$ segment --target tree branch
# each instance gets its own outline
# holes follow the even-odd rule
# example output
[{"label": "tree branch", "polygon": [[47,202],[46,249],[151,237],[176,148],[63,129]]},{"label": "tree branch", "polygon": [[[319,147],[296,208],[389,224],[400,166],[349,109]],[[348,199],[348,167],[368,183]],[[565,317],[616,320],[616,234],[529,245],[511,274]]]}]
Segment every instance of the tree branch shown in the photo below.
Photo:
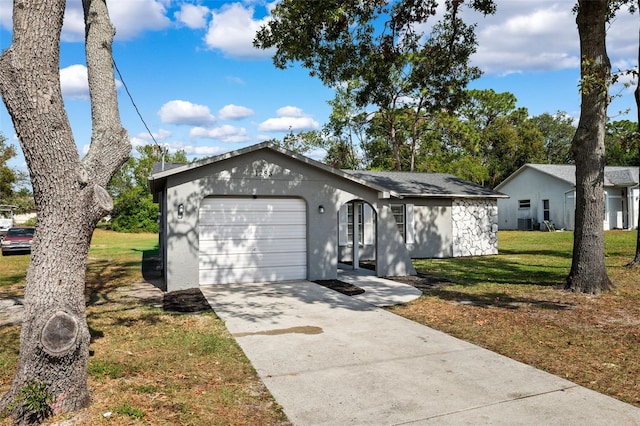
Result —
[{"label": "tree branch", "polygon": [[111,178],[123,163],[128,159],[131,149],[128,134],[121,124],[118,106],[113,64],[112,43],[115,34],[115,30],[109,18],[107,7],[105,0],[83,0],[86,34],[86,52],[93,127],[90,149],[83,162],[93,181],[102,187],[106,187]]}]

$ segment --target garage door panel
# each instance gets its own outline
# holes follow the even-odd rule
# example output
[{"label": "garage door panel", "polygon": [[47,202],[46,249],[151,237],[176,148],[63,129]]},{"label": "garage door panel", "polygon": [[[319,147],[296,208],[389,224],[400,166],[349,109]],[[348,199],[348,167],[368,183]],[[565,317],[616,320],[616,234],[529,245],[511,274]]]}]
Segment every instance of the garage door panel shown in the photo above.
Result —
[{"label": "garage door panel", "polygon": [[306,274],[306,265],[304,266],[291,266],[281,267],[276,270],[269,270],[262,268],[237,268],[239,267],[225,269],[207,270],[201,270],[199,275],[200,285],[227,284],[267,282],[296,280]]},{"label": "garage door panel", "polygon": [[201,207],[201,211],[217,211],[242,212],[261,211],[265,212],[278,210],[279,211],[291,210],[292,211],[300,211],[300,208],[304,201],[297,198],[258,198],[254,199],[227,197],[222,198],[218,197],[204,199]]},{"label": "garage door panel", "polygon": [[253,253],[306,253],[306,240],[302,239],[288,239],[284,245],[282,240],[226,240],[204,241],[200,241],[200,251],[201,255],[220,256],[232,253],[249,255]]},{"label": "garage door panel", "polygon": [[297,238],[305,232],[306,224],[288,224],[286,225],[256,226],[253,225],[247,226],[227,225],[223,226],[210,226],[206,225],[200,226],[200,241],[214,240],[237,239],[238,236],[242,236],[245,239],[286,239]]},{"label": "garage door panel", "polygon": [[306,203],[300,199],[268,199],[230,198],[213,198],[203,200],[199,215],[200,220],[199,233],[199,272],[201,285],[232,283],[244,283],[304,279],[307,273],[306,212]]},{"label": "garage door panel", "polygon": [[288,266],[297,266],[306,265],[306,256],[300,253],[281,252],[279,253],[258,253],[248,254],[244,253],[217,255],[204,255],[200,256],[200,270],[210,270],[222,268],[247,267],[278,268]]},{"label": "garage door panel", "polygon": [[247,225],[287,225],[291,224],[300,225],[306,225],[306,217],[301,215],[300,212],[284,211],[276,213],[270,212],[244,212],[240,213],[220,212],[200,212],[200,223],[207,224]]}]

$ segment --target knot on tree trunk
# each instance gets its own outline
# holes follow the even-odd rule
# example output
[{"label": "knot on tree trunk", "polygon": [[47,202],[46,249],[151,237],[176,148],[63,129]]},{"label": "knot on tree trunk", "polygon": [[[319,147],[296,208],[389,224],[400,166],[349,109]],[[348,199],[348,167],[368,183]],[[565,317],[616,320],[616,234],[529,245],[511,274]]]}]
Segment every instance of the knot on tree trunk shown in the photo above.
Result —
[{"label": "knot on tree trunk", "polygon": [[95,183],[92,188],[92,206],[91,210],[93,210],[95,214],[96,219],[100,219],[110,213],[113,209],[113,200],[107,190],[100,186]]},{"label": "knot on tree trunk", "polygon": [[50,355],[56,357],[61,357],[75,349],[80,328],[79,323],[76,317],[64,311],[57,311],[47,320],[41,332],[40,341],[45,352]]}]

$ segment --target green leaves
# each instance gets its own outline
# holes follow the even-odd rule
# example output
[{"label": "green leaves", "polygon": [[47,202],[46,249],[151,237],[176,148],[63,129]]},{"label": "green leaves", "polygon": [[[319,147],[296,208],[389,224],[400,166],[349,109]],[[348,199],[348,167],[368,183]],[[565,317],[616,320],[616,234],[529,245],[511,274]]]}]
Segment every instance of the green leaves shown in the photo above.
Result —
[{"label": "green leaves", "polygon": [[[151,145],[137,147],[138,156],[132,156],[115,175],[111,181],[108,189],[114,200],[114,208],[111,214],[111,226],[113,230],[120,232],[158,232],[157,220],[158,214],[158,206],[153,201],[147,185],[147,179],[150,175],[154,164],[161,161],[161,154],[157,146]],[[179,151],[174,154],[166,153],[164,159],[165,163],[187,163],[185,151]]]},{"label": "green leaves", "polygon": [[[342,110],[336,112],[330,125],[340,142],[332,147],[334,153],[354,146],[350,131],[356,127],[344,124],[346,120],[359,120],[358,115],[345,116],[344,108],[348,105],[350,109],[374,108],[373,116],[375,123],[366,127],[376,140],[366,142],[378,152],[386,142],[393,158],[389,166],[397,170],[413,169],[424,126],[420,124],[442,110],[453,111],[465,100],[464,90],[470,81],[480,76],[480,70],[467,64],[476,47],[474,26],[465,24],[460,18],[460,9],[466,2],[459,0],[444,1],[445,15],[432,25],[426,25],[438,18],[436,14],[438,4],[437,0],[404,0],[391,2],[382,0],[309,2],[305,0],[282,0],[272,12],[273,20],[257,33],[254,46],[265,49],[275,48],[274,65],[283,68],[294,62],[299,62],[327,85],[338,88],[338,94],[333,106]],[[472,1],[466,6],[489,13],[496,11],[493,1]],[[349,85],[348,92],[339,93],[346,81]]]}]

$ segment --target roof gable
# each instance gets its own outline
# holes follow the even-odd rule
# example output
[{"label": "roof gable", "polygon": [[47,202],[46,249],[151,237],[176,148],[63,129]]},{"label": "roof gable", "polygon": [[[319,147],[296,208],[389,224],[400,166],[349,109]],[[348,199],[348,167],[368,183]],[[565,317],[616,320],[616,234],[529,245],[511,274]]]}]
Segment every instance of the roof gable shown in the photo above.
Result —
[{"label": "roof gable", "polygon": [[[309,166],[319,169],[339,177],[359,184],[377,191],[386,193],[390,193],[389,189],[379,186],[374,183],[366,181],[320,162],[281,147],[271,142],[265,142],[254,145],[234,151],[186,164],[165,164],[164,170],[158,169],[157,165],[154,165],[154,171],[148,179],[150,189],[152,193],[158,192],[168,177],[176,175],[230,159],[267,149],[280,154],[294,159]],[[393,197],[399,194],[391,193]]]},{"label": "roof gable", "polygon": [[449,197],[472,198],[501,198],[507,196],[498,192],[447,174],[431,173],[389,172],[378,172],[343,170],[339,170],[307,157],[285,149],[270,142],[265,142],[238,150],[186,164],[165,164],[163,171],[155,165],[153,174],[149,177],[149,186],[152,193],[160,192],[168,177],[237,157],[265,149],[271,150],[294,159],[311,167],[317,168],[341,178],[354,182],[377,191],[385,198],[392,196],[396,198],[413,197]]},{"label": "roof gable", "polygon": [[[575,177],[575,165],[532,164],[528,162],[495,187],[495,190],[500,191],[506,184],[520,175],[523,171],[528,169],[537,171],[568,183],[575,187],[576,182]],[[634,186],[639,183],[639,171],[638,167],[611,166],[606,166],[604,172],[604,186],[614,186],[625,187]]]}]

